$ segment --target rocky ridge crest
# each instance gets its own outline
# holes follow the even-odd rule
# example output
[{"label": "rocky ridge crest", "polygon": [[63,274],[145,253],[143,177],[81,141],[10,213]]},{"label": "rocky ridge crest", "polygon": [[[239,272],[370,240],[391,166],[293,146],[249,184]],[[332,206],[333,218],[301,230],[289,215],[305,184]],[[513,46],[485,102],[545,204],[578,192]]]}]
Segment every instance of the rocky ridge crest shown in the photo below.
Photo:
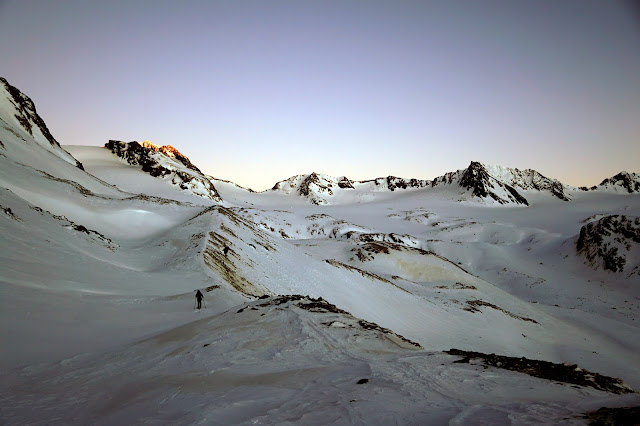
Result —
[{"label": "rocky ridge crest", "polygon": [[207,177],[185,156],[171,146],[159,146],[147,141],[140,143],[136,141],[128,142],[110,140],[105,145],[112,153],[125,160],[131,165],[140,165],[142,170],[152,176],[169,180],[171,184],[184,191],[188,191],[198,196],[219,202],[221,198],[215,187]]},{"label": "rocky ridge crest", "polygon": [[13,86],[4,78],[0,76],[0,83],[4,88],[8,95],[7,99],[13,107],[15,111],[14,116],[21,127],[25,131],[37,142],[60,157],[84,171],[83,165],[66,151],[61,146],[51,133],[44,121],[36,111],[35,103],[29,97]]}]

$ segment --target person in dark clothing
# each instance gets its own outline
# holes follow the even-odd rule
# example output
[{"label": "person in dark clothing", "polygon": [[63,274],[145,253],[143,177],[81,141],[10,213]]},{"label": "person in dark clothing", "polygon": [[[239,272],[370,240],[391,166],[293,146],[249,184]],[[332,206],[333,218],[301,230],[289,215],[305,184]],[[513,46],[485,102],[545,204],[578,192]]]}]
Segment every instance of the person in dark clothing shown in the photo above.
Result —
[{"label": "person in dark clothing", "polygon": [[197,309],[201,309],[201,303],[203,299],[204,296],[203,295],[200,291],[201,290],[197,290],[195,297],[197,301]]},{"label": "person in dark clothing", "polygon": [[227,256],[229,249],[228,245],[227,247],[226,245],[223,250],[225,257]]}]

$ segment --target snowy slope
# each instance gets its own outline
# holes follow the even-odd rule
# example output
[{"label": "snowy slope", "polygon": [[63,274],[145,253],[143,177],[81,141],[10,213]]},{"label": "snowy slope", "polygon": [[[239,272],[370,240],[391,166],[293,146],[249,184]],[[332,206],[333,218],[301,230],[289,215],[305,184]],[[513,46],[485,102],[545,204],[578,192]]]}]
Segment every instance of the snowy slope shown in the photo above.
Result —
[{"label": "snowy slope", "polygon": [[[221,180],[212,180],[224,203],[156,177],[101,147],[69,147],[70,154],[42,145],[4,113],[0,137],[0,336],[0,364],[0,423],[7,424],[151,422],[289,423],[448,423],[557,422],[603,406],[639,405],[638,395],[621,396],[457,361],[440,351],[454,348],[571,364],[623,380],[635,389],[640,388],[639,294],[638,275],[593,269],[576,249],[583,227],[609,217],[638,216],[640,194],[609,190],[585,191],[562,187],[572,202],[561,201],[537,174],[479,165],[438,180],[434,185],[388,178],[363,183],[316,174],[299,176],[270,191],[256,193]],[[145,158],[162,158],[150,165],[197,173],[173,151],[146,147]],[[205,293],[206,310],[193,310],[193,290],[199,288]],[[519,207],[517,194],[526,198],[529,208],[486,208],[504,201]],[[286,293],[322,298],[336,307],[308,299],[276,297]],[[619,231],[612,241],[623,246],[635,238]],[[638,251],[625,252],[627,266],[638,265]],[[86,172],[76,166],[76,157],[85,164]],[[131,152],[137,163],[140,159],[138,147]],[[484,188],[486,196],[473,195]]]},{"label": "snowy slope", "polygon": [[[56,363],[16,371],[7,383],[7,375],[3,376],[0,398],[6,423],[35,423],[68,422],[111,424],[115,423],[230,424],[376,424],[413,423],[417,424],[520,423],[555,423],[562,419],[578,419],[583,413],[605,405],[638,404],[638,397],[633,395],[613,397],[601,391],[533,378],[526,375],[470,363],[459,363],[460,357],[424,351],[391,332],[362,321],[326,302],[297,297],[280,297],[256,301],[217,315],[212,315],[105,354],[87,354]],[[23,410],[23,403],[35,399],[37,410]]]}]

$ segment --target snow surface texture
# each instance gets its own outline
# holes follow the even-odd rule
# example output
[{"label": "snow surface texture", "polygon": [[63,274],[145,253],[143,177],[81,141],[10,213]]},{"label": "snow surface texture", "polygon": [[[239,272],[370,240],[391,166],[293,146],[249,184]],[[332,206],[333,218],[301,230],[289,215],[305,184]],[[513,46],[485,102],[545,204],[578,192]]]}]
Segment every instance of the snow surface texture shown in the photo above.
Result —
[{"label": "snow surface texture", "polygon": [[[570,364],[622,380],[634,389],[640,388],[639,330],[640,294],[636,243],[624,236],[640,210],[640,194],[603,187],[593,191],[561,186],[567,202],[542,184],[539,175],[478,164],[428,183],[389,177],[361,183],[317,174],[300,176],[260,194],[208,176],[222,201],[152,175],[101,147],[67,147],[69,153],[21,126],[13,94],[0,89],[0,320],[0,424],[110,423],[206,423],[229,424],[282,423],[431,424],[582,423],[581,414],[604,407],[639,406],[638,394],[616,395],[591,388],[555,382],[474,362],[464,363],[442,352],[451,348]],[[625,269],[613,272],[577,251],[583,227],[605,222],[614,217],[603,244],[631,244],[629,250],[618,249],[617,256],[625,256]],[[148,146],[150,158],[162,155],[160,165],[197,173],[184,162]],[[199,287],[205,295],[205,310],[194,310],[194,292]],[[302,294],[328,302],[297,297],[279,298],[284,294]],[[584,247],[600,247],[597,237],[584,241]],[[524,205],[506,185],[528,201]],[[487,196],[473,194],[485,188]]]}]

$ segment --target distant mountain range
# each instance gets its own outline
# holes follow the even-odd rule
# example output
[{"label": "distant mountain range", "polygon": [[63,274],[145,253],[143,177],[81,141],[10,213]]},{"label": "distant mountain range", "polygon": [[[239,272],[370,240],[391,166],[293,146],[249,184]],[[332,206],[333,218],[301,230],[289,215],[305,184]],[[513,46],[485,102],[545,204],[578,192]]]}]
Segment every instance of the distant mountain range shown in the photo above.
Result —
[{"label": "distant mountain range", "polygon": [[[345,176],[334,177],[318,173],[296,175],[275,184],[268,192],[301,197],[316,205],[327,205],[346,201],[353,194],[422,190],[428,197],[433,189],[440,188],[456,200],[488,205],[512,205],[529,206],[531,194],[545,194],[563,201],[570,201],[578,193],[585,191],[607,191],[625,193],[640,193],[640,174],[624,172],[603,180],[601,184],[590,188],[569,186],[555,179],[547,177],[532,169],[521,169],[487,165],[473,160],[467,168],[447,173],[432,180],[410,179],[391,176],[362,181],[353,181]],[[222,200],[214,184],[216,180],[226,182],[204,174],[192,161],[172,146],[159,146],[148,141],[141,142],[125,142],[110,139],[104,146],[131,165],[140,167],[144,172],[163,180],[183,191],[217,202]],[[0,78],[6,97],[14,108],[10,113],[16,123],[8,123],[3,118],[1,123],[5,129],[20,128],[48,151],[82,169],[82,164],[62,148],[49,131],[45,123],[37,113],[33,101],[4,79]],[[0,150],[7,148],[0,140]],[[26,139],[18,134],[19,139]]]},{"label": "distant mountain range", "polygon": [[[311,204],[322,205],[334,204],[337,195],[348,196],[348,192],[389,192],[411,190],[426,190],[437,187],[466,190],[462,195],[461,201],[480,202],[486,204],[529,206],[528,194],[543,193],[563,201],[570,201],[576,192],[594,190],[606,190],[633,193],[640,193],[640,174],[622,172],[589,189],[585,187],[578,188],[564,184],[556,179],[549,178],[532,169],[520,170],[516,168],[489,165],[473,161],[467,168],[445,174],[432,180],[408,179],[392,176],[362,181],[354,181],[345,176],[335,177],[314,172],[309,174],[296,175],[275,184],[268,192],[305,197]],[[147,141],[140,143],[135,141],[127,143],[111,140],[104,146],[132,165],[140,165],[144,171],[156,177],[165,178],[170,177],[173,185],[213,200],[220,199],[213,183],[215,179],[202,173],[188,158],[171,146],[160,147]]]}]

